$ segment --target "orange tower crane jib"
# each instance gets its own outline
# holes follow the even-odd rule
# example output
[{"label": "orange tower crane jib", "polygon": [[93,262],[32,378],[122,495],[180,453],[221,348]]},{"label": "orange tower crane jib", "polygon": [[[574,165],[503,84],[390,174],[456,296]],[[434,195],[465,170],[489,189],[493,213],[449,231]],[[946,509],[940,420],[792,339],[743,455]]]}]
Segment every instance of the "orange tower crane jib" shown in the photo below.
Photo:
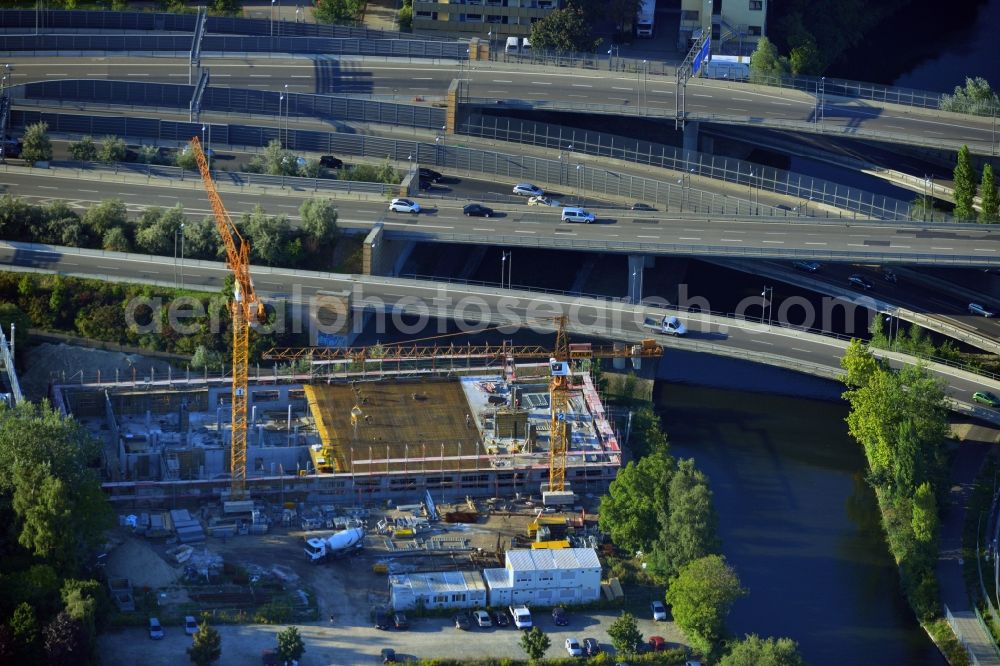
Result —
[{"label": "orange tower crane jib", "polygon": [[250,273],[249,252],[249,243],[242,237],[224,206],[214,184],[207,159],[197,136],[190,142],[214,216],[216,226],[225,246],[228,264],[235,278],[234,297],[231,306],[233,334],[232,357],[232,424],[231,447],[231,487],[230,500],[244,499],[246,495],[246,482],[249,331],[250,326],[262,318],[263,306],[256,294]]}]

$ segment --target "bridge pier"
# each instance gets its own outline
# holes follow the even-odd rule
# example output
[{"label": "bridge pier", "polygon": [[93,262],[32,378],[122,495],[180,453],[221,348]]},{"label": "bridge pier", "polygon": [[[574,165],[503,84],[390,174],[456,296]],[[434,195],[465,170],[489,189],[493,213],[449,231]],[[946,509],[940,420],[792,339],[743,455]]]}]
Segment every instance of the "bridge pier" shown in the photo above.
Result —
[{"label": "bridge pier", "polygon": [[645,268],[652,268],[655,261],[655,257],[651,255],[628,255],[628,288],[627,290],[629,303],[638,304],[642,299],[643,276]]},{"label": "bridge pier", "polygon": [[683,131],[683,151],[698,151],[699,121],[687,121],[684,126]]},{"label": "bridge pier", "polygon": [[415,241],[389,241],[385,236],[382,222],[376,224],[365,238],[363,245],[363,267],[362,271],[364,275],[393,277],[397,275],[415,247]]}]

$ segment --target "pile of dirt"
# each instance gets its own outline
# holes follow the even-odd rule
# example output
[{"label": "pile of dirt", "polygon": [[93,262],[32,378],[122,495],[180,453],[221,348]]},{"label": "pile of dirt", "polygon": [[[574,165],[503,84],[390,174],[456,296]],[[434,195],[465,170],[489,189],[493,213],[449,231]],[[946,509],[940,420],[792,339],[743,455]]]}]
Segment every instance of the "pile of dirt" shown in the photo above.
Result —
[{"label": "pile of dirt", "polygon": [[162,588],[173,584],[180,572],[162,559],[148,543],[131,537],[124,540],[122,544],[109,553],[106,569],[108,578],[128,578],[134,587]]},{"label": "pile of dirt", "polygon": [[50,382],[80,383],[81,379],[85,381],[96,381],[98,370],[103,381],[114,380],[117,369],[121,380],[132,379],[134,367],[137,382],[150,376],[152,371],[156,377],[166,378],[169,364],[165,361],[136,354],[128,354],[66,344],[41,343],[30,348],[19,372],[19,378],[24,392],[28,398],[36,400],[47,396]]}]

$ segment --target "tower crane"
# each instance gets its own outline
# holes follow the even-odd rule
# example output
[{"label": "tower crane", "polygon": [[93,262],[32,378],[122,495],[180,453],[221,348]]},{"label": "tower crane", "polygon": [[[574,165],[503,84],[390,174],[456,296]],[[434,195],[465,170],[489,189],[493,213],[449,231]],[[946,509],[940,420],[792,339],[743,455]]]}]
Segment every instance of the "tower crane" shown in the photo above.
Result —
[{"label": "tower crane", "polygon": [[551,410],[548,493],[562,493],[566,491],[566,471],[570,437],[570,392],[573,387],[571,365],[572,361],[608,358],[656,358],[662,355],[663,349],[654,339],[644,339],[640,344],[617,348],[612,345],[593,345],[589,343],[570,343],[567,331],[567,316],[555,317],[557,325],[555,349],[538,346],[517,346],[504,343],[499,345],[417,345],[400,343],[358,348],[333,347],[271,348],[262,355],[264,359],[280,361],[341,361],[360,362],[377,359],[383,362],[424,360],[435,361],[468,356],[503,362],[510,359],[541,360],[548,359],[550,367],[549,393]]},{"label": "tower crane", "polygon": [[217,229],[225,246],[228,265],[234,276],[234,296],[231,305],[232,332],[232,386],[231,471],[231,500],[240,500],[246,497],[247,424],[249,353],[248,345],[250,326],[263,318],[264,308],[255,291],[250,272],[249,253],[249,243],[241,235],[225,207],[215,187],[207,160],[197,135],[190,142],[213,213]]}]

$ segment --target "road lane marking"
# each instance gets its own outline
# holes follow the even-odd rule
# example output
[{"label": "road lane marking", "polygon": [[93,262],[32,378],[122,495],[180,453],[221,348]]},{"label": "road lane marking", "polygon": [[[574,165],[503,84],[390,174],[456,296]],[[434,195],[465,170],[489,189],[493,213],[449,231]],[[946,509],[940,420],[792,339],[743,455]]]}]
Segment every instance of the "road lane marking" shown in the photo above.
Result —
[{"label": "road lane marking", "polygon": [[692,93],[692,96],[699,97],[703,97],[710,98],[714,95],[706,94]]},{"label": "road lane marking", "polygon": [[515,234],[516,233],[535,234],[536,232],[535,231],[525,230],[514,230]]},{"label": "road lane marking", "polygon": [[753,102],[753,100],[748,98],[735,98],[734,96],[733,101],[738,101]]},{"label": "road lane marking", "polygon": [[511,80],[492,80],[492,82],[497,83],[513,83],[513,81]]},{"label": "road lane marking", "polygon": [[825,242],[807,242],[804,244],[809,245],[827,245],[827,243]]},{"label": "road lane marking", "polygon": [[772,101],[771,103],[775,105],[787,106],[791,106],[793,104],[785,102]]},{"label": "road lane marking", "polygon": [[627,91],[631,91],[634,90],[630,87],[616,87],[612,86],[612,89],[615,90]]},{"label": "road lane marking", "polygon": [[534,81],[530,82],[533,85],[552,85],[552,82],[539,82]]},{"label": "road lane marking", "polygon": [[594,87],[590,84],[572,84],[571,83],[572,87],[590,88]]},{"label": "road lane marking", "polygon": [[750,338],[750,341],[760,344],[768,345],[769,346],[773,346],[774,343],[765,341],[755,338]]},{"label": "road lane marking", "polygon": [[581,98],[590,98],[588,97],[590,96],[586,95],[568,94],[568,97]]},{"label": "road lane marking", "polygon": [[954,249],[951,247],[938,247],[932,246],[931,249],[934,250],[947,250],[949,251]]},{"label": "road lane marking", "polygon": [[778,244],[784,244],[784,241],[763,240],[762,240],[761,242],[763,243]]},{"label": "road lane marking", "polygon": [[295,74],[291,75],[291,78],[312,78],[312,75],[308,74],[304,75],[293,75]]},{"label": "road lane marking", "polygon": [[39,189],[56,190],[60,188],[49,186],[45,186],[39,185],[38,188]]},{"label": "road lane marking", "polygon": [[722,242],[743,242],[743,239],[738,239],[720,238],[721,243]]},{"label": "road lane marking", "polygon": [[68,76],[68,74],[64,73],[48,73],[44,76],[51,77]]},{"label": "road lane marking", "polygon": [[995,252],[998,250],[992,249],[974,248],[974,251],[981,252]]},{"label": "road lane marking", "polygon": [[679,237],[678,240],[693,241],[699,241],[702,239],[699,237]]},{"label": "road lane marking", "polygon": [[638,235],[637,238],[655,239],[659,239],[659,236],[642,235]]},{"label": "road lane marking", "polygon": [[911,246],[897,245],[893,245],[891,246],[895,249],[897,248],[904,249],[911,249]]},{"label": "road lane marking", "polygon": [[252,78],[271,78],[271,74],[250,74],[249,77]]}]

